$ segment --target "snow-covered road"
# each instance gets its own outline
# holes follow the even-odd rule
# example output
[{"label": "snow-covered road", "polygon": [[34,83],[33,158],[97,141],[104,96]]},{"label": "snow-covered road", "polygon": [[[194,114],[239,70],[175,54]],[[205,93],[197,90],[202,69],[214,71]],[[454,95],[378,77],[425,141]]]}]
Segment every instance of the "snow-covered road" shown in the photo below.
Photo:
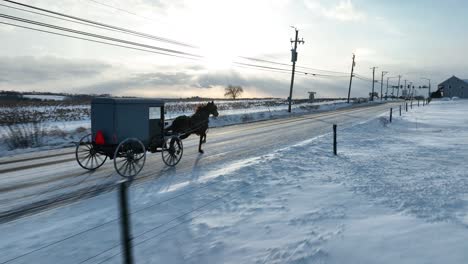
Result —
[{"label": "snow-covered road", "polygon": [[[197,152],[198,141],[196,137],[192,137],[184,141],[184,155],[180,164],[175,168],[169,168],[164,165],[159,154],[148,154],[145,166],[138,178],[139,181],[153,180],[156,178],[169,179],[166,185],[171,186],[185,180],[175,175],[186,173],[198,173],[208,169],[215,165],[268,153],[272,150],[293,144],[300,141],[329,132],[333,123],[337,123],[340,127],[358,123],[373,117],[380,113],[388,111],[390,105],[369,106],[289,118],[211,129],[208,134],[208,142],[204,146],[205,154],[201,155]],[[0,219],[11,219],[26,213],[33,213],[64,202],[72,201],[107,190],[119,179],[113,167],[113,163],[108,161],[103,167],[94,172],[89,173],[77,165],[74,156],[74,149],[64,149],[56,151],[50,151],[45,154],[30,154],[7,159],[3,158],[0,162],[9,162],[1,166],[2,177],[0,179]],[[41,155],[45,155],[44,159],[36,159]],[[19,162],[13,162],[16,158]]]},{"label": "snow-covered road", "polygon": [[[205,155],[196,155],[195,141],[187,141],[188,155],[184,157],[180,167],[169,169],[160,166],[160,156],[150,158],[142,176],[146,179],[132,185],[130,194],[136,263],[465,263],[467,258],[468,220],[468,184],[466,156],[468,149],[468,120],[465,114],[468,109],[468,101],[433,102],[430,106],[417,108],[400,118],[397,110],[392,124],[378,114],[388,113],[388,105],[309,116],[305,118],[266,122],[210,130]],[[6,239],[0,240],[1,263],[121,263],[117,202],[115,192],[107,192],[78,202],[2,224],[0,230]],[[117,180],[109,165],[102,174],[83,174],[72,179],[93,178],[98,184]],[[72,161],[30,170],[53,169],[57,175],[78,173]],[[339,156],[333,157],[330,133],[333,122],[339,125]],[[29,199],[37,199],[38,186],[34,186],[32,195]],[[16,194],[12,190],[2,201]],[[30,177],[22,173],[11,177]],[[55,177],[45,173],[44,178]]]}]

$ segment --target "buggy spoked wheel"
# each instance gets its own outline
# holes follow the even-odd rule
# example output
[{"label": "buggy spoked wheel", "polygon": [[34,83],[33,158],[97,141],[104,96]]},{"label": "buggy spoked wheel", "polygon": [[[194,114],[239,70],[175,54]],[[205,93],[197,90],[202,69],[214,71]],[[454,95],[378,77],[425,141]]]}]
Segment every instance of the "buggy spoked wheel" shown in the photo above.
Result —
[{"label": "buggy spoked wheel", "polygon": [[75,153],[76,159],[79,165],[83,168],[87,170],[94,170],[100,167],[106,162],[107,156],[99,153],[96,149],[92,141],[92,134],[88,134],[82,138],[77,145]]},{"label": "buggy spoked wheel", "polygon": [[140,140],[133,138],[129,138],[121,142],[116,149],[114,155],[114,166],[117,173],[123,177],[128,178],[132,178],[139,174],[139,173],[143,168],[146,158],[146,152],[145,148],[143,144]]},{"label": "buggy spoked wheel", "polygon": [[162,156],[163,162],[167,165],[172,167],[178,164],[182,157],[183,153],[183,147],[182,140],[178,137],[175,136],[171,137],[167,137],[164,141],[162,148]]}]

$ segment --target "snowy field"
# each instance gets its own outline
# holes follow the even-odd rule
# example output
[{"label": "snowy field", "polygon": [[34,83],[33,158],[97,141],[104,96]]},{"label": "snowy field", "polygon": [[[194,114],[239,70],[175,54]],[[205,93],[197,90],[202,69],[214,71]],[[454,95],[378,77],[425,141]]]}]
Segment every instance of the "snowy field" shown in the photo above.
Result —
[{"label": "snowy field", "polygon": [[[468,258],[468,160],[468,100],[435,101],[426,107],[415,108],[401,117],[394,110],[394,123],[388,123],[387,117],[382,116],[354,126],[338,130],[338,157],[332,156],[331,134],[310,139],[282,149],[272,149],[270,154],[219,165],[209,171],[200,171],[195,166],[189,174],[179,174],[174,170],[173,175],[130,186],[135,263],[393,263],[465,263]],[[111,192],[63,207],[0,225],[0,233],[4,235],[0,243],[0,263],[121,263],[117,202],[117,193]],[[173,177],[187,180],[172,184]]]},{"label": "snowy field", "polygon": [[[41,117],[40,129],[36,129],[29,122],[25,125],[18,123],[19,131],[9,131],[9,127],[0,125],[0,157],[4,156],[8,156],[37,151],[53,149],[73,146],[84,136],[90,133],[90,119],[89,115],[90,109],[90,105],[64,106],[54,107],[23,107],[18,109],[10,108],[0,108],[0,114],[9,115],[14,116],[13,112],[21,112],[21,116],[33,116],[37,115]],[[288,105],[280,100],[268,100],[222,101],[216,102],[220,107],[220,116],[216,118],[210,117],[210,127],[217,127],[285,117],[293,115],[298,115],[310,113],[335,110],[351,106],[344,101],[340,100],[324,102],[308,103],[302,103],[293,105],[291,114],[287,112]],[[41,136],[33,148],[12,148],[7,142],[8,135],[14,134],[20,132],[24,134],[31,134],[37,131]],[[182,115],[193,115],[193,109],[202,102],[172,102],[167,104],[167,109],[174,109],[166,114],[166,118],[169,122],[176,117]],[[360,103],[353,106],[361,106],[370,103]]]}]

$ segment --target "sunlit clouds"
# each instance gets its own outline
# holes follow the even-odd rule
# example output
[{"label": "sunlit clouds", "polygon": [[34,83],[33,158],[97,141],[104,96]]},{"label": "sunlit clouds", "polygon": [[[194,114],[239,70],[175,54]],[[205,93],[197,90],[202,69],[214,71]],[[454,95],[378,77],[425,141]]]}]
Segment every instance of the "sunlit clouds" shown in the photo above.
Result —
[{"label": "sunlit clouds", "polygon": [[[223,97],[222,90],[228,85],[242,85],[245,89],[244,96],[259,97],[268,96],[286,98],[289,92],[291,39],[294,33],[290,26],[298,26],[300,38],[304,38],[305,44],[299,47],[298,65],[338,72],[340,76],[349,75],[352,53],[356,54],[356,73],[371,77],[370,67],[377,66],[381,70],[419,81],[422,74],[441,80],[453,74],[463,76],[468,62],[468,55],[462,51],[468,43],[468,38],[456,32],[464,32],[463,24],[457,23],[455,17],[464,15],[454,3],[425,5],[425,16],[416,16],[423,1],[408,2],[398,1],[377,3],[369,0],[274,0],[241,0],[237,1],[219,0],[176,0],[172,1],[136,0],[95,1],[91,0],[71,1],[36,0],[27,3],[52,10],[190,44],[197,48],[192,48],[68,22],[1,7],[1,13],[144,44],[199,55],[200,58],[187,59],[66,38],[0,24],[1,45],[0,90],[26,90],[86,93],[109,93],[117,95],[171,97],[199,96],[208,97]],[[293,97],[307,97],[309,91],[316,91],[318,97],[346,96],[349,77],[314,77],[312,69],[308,75],[298,73]],[[268,67],[277,67],[284,70],[272,70],[236,64],[244,61],[241,57],[249,57],[284,63],[279,65],[257,62],[252,63]],[[356,80],[353,89],[354,96],[366,96],[372,83]],[[440,19],[433,19],[440,10],[453,15]],[[447,65],[439,64],[445,56]],[[0,18],[1,22],[12,22]]]}]

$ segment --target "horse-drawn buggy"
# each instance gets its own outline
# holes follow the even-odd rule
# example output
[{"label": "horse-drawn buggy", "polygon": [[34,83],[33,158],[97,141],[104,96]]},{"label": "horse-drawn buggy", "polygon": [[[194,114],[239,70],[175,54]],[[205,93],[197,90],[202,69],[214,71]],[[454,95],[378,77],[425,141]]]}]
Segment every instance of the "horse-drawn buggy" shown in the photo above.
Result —
[{"label": "horse-drawn buggy", "polygon": [[216,107],[212,101],[200,109],[191,117],[183,116],[176,118],[169,127],[165,128],[165,102],[157,99],[123,98],[95,98],[91,104],[91,133],[82,138],[76,147],[76,159],[80,166],[88,170],[94,170],[102,166],[108,158],[113,160],[115,169],[122,177],[134,177],[142,170],[146,160],[146,152],[154,153],[161,152],[163,161],[167,166],[176,166],[183,156],[183,146],[182,139],[187,138],[190,134],[194,133],[200,136],[199,152],[201,152],[202,137],[206,139],[206,131],[208,127],[208,118],[210,114],[218,115]]}]

